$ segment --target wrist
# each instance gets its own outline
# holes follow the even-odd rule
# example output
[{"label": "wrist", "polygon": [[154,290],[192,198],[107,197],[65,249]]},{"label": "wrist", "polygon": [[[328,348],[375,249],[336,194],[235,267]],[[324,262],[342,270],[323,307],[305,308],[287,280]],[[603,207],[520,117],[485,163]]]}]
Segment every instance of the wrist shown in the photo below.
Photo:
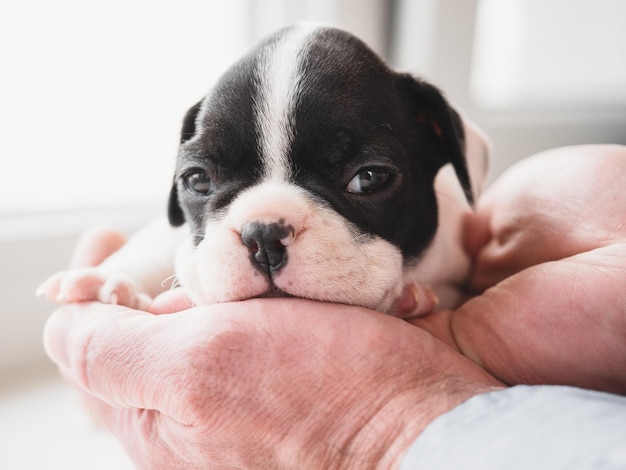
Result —
[{"label": "wrist", "polygon": [[[363,383],[337,384],[343,390],[339,393],[335,392],[326,412],[317,410],[313,420],[325,416],[322,422],[331,424],[311,432],[314,426],[309,427],[311,439],[302,453],[302,468],[352,469],[359,470],[365,468],[398,469],[410,446],[431,422],[477,394],[489,392],[503,387],[498,381],[467,359],[448,349],[442,344],[437,344],[436,349],[446,348],[436,356],[424,353],[424,345],[419,343],[413,348],[407,348],[397,354],[403,358],[397,365],[389,364],[379,378],[369,376]],[[393,370],[400,371],[396,375]]]},{"label": "wrist", "polygon": [[369,450],[371,459],[364,465],[362,460],[358,459],[359,451],[353,453],[357,457],[339,468],[361,469],[365,467],[381,469],[399,469],[410,447],[432,421],[476,395],[498,389],[484,384],[463,384],[453,377],[446,385],[436,381],[431,382],[430,386],[422,389],[416,393],[411,391],[399,395],[384,405],[362,429],[354,439],[354,446],[363,449],[363,454]]}]

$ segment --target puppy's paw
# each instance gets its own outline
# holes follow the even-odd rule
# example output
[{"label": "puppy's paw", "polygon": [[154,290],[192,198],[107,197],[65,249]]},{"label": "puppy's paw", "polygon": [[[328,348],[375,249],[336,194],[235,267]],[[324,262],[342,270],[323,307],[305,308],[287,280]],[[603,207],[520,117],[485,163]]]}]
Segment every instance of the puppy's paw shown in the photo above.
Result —
[{"label": "puppy's paw", "polygon": [[140,310],[147,310],[151,302],[151,298],[146,294],[139,291],[131,280],[121,275],[109,277],[99,291],[99,301],[116,305],[121,305]]},{"label": "puppy's paw", "polygon": [[398,317],[406,319],[413,317],[425,316],[433,312],[439,303],[439,299],[435,293],[431,288],[422,286],[417,283],[410,283],[405,286],[401,295],[395,302],[392,307],[391,314]]},{"label": "puppy's paw", "polygon": [[89,301],[98,301],[111,304],[123,305],[135,309],[146,310],[150,303],[150,297],[137,289],[131,280],[122,275],[105,276],[96,268],[82,268],[58,272],[47,279],[37,290],[37,295],[44,296],[53,302],[62,303]]},{"label": "puppy's paw", "polygon": [[100,289],[106,281],[97,269],[93,268],[81,268],[57,272],[41,284],[36,292],[38,296],[43,296],[54,302],[63,303],[99,300],[99,295]]}]

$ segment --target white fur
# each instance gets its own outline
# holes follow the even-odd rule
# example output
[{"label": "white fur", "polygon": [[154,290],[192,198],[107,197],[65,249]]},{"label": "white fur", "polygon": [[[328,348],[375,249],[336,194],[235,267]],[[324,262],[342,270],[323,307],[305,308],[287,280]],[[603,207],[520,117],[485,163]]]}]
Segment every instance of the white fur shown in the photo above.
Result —
[{"label": "white fur", "polygon": [[274,284],[289,295],[318,300],[348,303],[385,311],[400,293],[402,284],[402,256],[398,249],[389,243],[377,237],[360,240],[348,222],[334,211],[311,200],[301,188],[287,183],[265,182],[242,193],[231,205],[226,216],[221,220],[208,223],[204,239],[194,251],[189,244],[181,250],[177,259],[177,271],[180,279],[193,295],[192,301],[201,304],[240,300],[264,294],[270,285],[269,279],[252,266],[247,248],[242,243],[240,237],[241,226],[250,221],[273,223],[283,219],[285,224],[294,227],[295,236],[287,248],[288,263],[272,277]]},{"label": "white fur", "polygon": [[[221,220],[208,222],[203,241],[195,248],[187,228],[172,229],[164,219],[155,222],[133,237],[128,244],[98,267],[85,271],[68,271],[53,276],[40,288],[39,293],[59,302],[95,299],[111,303],[111,292],[125,304],[116,287],[111,291],[111,280],[121,280],[125,290],[133,286],[138,290],[125,295],[131,299],[141,299],[141,293],[155,295],[167,288],[162,282],[172,274],[171,260],[177,248],[176,271],[180,284],[185,286],[197,305],[240,300],[263,295],[269,287],[269,280],[252,266],[248,250],[241,241],[240,230],[246,222],[274,223],[284,219],[285,224],[293,226],[295,234],[287,246],[288,262],[273,278],[275,285],[290,295],[318,300],[348,303],[384,311],[388,311],[405,286],[413,283],[432,288],[440,300],[439,308],[454,307],[461,299],[460,288],[467,278],[471,263],[462,246],[463,220],[471,211],[451,165],[446,165],[436,177],[435,187],[439,208],[439,225],[434,241],[418,264],[403,269],[402,255],[393,245],[377,237],[360,240],[348,221],[332,210],[309,197],[306,190],[285,182],[266,181],[239,194]],[[477,197],[484,185],[487,165],[488,143],[481,131],[466,122],[467,160]]]},{"label": "white fur", "polygon": [[261,136],[260,151],[264,164],[266,179],[288,180],[290,174],[288,156],[290,145],[293,140],[295,130],[294,117],[294,109],[303,78],[299,72],[301,58],[311,34],[315,31],[316,27],[312,24],[291,29],[277,41],[272,49],[268,49],[262,57],[257,72],[258,79],[260,83],[260,97],[256,103],[257,132]]},{"label": "white fur", "polygon": [[[170,275],[172,255],[180,245],[176,259],[176,273],[181,284],[185,286],[196,304],[236,301],[263,295],[272,283],[290,296],[353,304],[387,312],[406,286],[413,283],[433,288],[441,301],[440,307],[453,307],[460,299],[460,287],[466,280],[470,267],[470,261],[462,246],[463,219],[472,211],[449,164],[436,176],[435,187],[439,208],[439,226],[433,242],[417,265],[403,268],[402,254],[396,247],[379,237],[364,236],[360,239],[351,223],[330,208],[311,197],[307,191],[290,183],[289,151],[295,132],[294,111],[297,98],[305,82],[299,71],[308,44],[314,40],[315,24],[289,30],[260,58],[257,71],[260,93],[255,104],[255,117],[264,174],[261,182],[238,195],[220,219],[207,221],[203,240],[196,247],[185,230],[173,230],[162,221],[149,228],[100,266],[86,273],[56,275],[42,286],[41,293],[53,299],[60,293],[67,296],[59,301],[72,300],[71,291],[75,292],[78,300],[87,300],[82,295],[88,287],[94,298],[111,301],[110,291],[119,299],[118,289],[130,287],[153,296],[164,289],[162,281]],[[294,236],[286,243],[288,262],[269,279],[252,265],[248,248],[241,241],[242,226],[249,222],[278,223],[294,227]],[[483,134],[466,120],[467,162],[477,199],[485,183],[487,144]],[[106,280],[117,279],[116,287],[107,289]],[[178,240],[187,235],[181,247]],[[129,277],[119,278],[119,272]]]}]

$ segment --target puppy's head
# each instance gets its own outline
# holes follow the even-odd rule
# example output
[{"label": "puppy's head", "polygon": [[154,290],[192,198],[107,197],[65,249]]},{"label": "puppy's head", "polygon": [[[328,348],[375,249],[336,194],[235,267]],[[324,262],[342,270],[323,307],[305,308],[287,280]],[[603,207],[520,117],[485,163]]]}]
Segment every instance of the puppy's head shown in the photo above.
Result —
[{"label": "puppy's head", "polygon": [[348,303],[386,311],[401,291],[404,266],[419,259],[431,242],[437,228],[437,205],[432,183],[440,167],[451,162],[469,202],[473,197],[464,155],[463,127],[458,115],[432,85],[392,71],[358,39],[340,30],[302,25],[280,31],[232,66],[205,98],[190,109],[184,121],[174,186],[170,196],[169,217],[172,224],[190,223],[192,238],[179,255],[177,270],[181,282],[188,287],[195,303],[212,303],[266,296],[289,296]]}]

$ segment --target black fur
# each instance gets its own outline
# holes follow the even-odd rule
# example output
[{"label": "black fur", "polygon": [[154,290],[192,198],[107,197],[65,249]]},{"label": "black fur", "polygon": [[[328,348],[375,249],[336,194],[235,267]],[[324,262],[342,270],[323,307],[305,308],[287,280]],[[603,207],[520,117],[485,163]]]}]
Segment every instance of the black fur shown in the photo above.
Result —
[{"label": "black fur", "polygon": [[[437,206],[433,185],[436,174],[443,165],[452,163],[469,203],[473,202],[471,186],[465,160],[463,128],[459,117],[435,87],[408,75],[393,72],[359,40],[344,32],[330,28],[321,31],[312,43],[302,64],[305,79],[297,100],[293,121],[295,136],[291,146],[290,161],[292,165],[293,182],[306,189],[323,204],[327,204],[348,220],[364,234],[377,235],[398,246],[407,260],[419,257],[432,241],[438,224]],[[169,218],[173,226],[189,221],[194,233],[200,233],[207,220],[220,214],[241,190],[258,182],[262,172],[259,153],[259,138],[255,130],[254,101],[259,95],[255,66],[261,50],[271,44],[276,35],[233,66],[205,99],[200,113],[200,102],[190,110],[184,121],[176,176],[170,199]],[[392,175],[388,183],[378,191],[362,194],[346,191],[347,184],[359,171],[370,168],[387,171]],[[192,169],[205,170],[214,183],[214,191],[209,195],[195,194],[184,185],[185,175]]]}]

